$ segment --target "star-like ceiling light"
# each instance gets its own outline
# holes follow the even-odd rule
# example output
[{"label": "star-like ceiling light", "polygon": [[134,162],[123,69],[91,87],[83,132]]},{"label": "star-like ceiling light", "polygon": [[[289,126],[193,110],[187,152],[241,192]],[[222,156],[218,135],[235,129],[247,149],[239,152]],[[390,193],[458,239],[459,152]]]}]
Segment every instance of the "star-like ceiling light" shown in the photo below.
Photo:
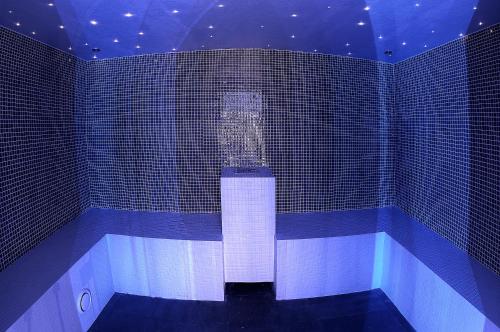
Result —
[{"label": "star-like ceiling light", "polygon": [[91,25],[96,25],[99,23],[94,19],[93,19],[89,21]]},{"label": "star-like ceiling light", "polygon": [[172,9],[172,14],[176,14],[179,13],[179,10],[175,9],[173,11]]},{"label": "star-like ceiling light", "polygon": [[366,23],[362,21],[360,21],[356,24],[359,26],[364,26]]},{"label": "star-like ceiling light", "polygon": [[369,11],[370,10],[370,6],[366,6],[363,8],[365,11]]},{"label": "star-like ceiling light", "polygon": [[134,16],[134,14],[130,12],[127,12],[123,14],[123,16],[129,18]]}]

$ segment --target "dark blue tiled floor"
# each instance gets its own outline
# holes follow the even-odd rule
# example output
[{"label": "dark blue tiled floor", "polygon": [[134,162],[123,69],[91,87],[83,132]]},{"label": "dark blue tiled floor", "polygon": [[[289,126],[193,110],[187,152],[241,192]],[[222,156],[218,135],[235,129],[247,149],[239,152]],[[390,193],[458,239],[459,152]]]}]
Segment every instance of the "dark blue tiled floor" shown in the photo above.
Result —
[{"label": "dark blue tiled floor", "polygon": [[335,296],[303,300],[275,301],[271,284],[228,284],[226,290],[226,302],[218,302],[170,300],[121,294],[115,294],[92,326],[91,331],[290,331],[385,331],[414,331],[382,291],[378,290]]}]

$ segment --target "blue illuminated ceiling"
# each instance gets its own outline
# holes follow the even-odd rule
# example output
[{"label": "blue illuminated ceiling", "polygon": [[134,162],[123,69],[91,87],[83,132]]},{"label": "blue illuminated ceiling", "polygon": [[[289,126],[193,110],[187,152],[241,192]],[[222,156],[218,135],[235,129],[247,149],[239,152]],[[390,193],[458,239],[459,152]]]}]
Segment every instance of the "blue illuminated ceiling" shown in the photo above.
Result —
[{"label": "blue illuminated ceiling", "polygon": [[[488,26],[500,22],[500,0],[249,0],[30,0],[0,0],[0,24],[8,28],[30,36],[45,43],[85,59],[114,57],[143,54],[209,49],[242,48],[270,48],[343,55],[393,62],[399,61]],[[92,48],[99,48],[100,52],[93,52]],[[392,51],[392,56],[387,56],[386,51]]]}]

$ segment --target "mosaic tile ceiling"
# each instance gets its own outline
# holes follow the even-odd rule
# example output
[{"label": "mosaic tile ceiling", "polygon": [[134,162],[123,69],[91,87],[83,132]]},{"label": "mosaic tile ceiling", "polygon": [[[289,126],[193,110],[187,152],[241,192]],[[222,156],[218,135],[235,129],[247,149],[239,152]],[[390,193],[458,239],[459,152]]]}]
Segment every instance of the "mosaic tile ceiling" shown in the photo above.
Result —
[{"label": "mosaic tile ceiling", "polygon": [[142,54],[211,49],[240,48],[269,48],[342,55],[391,62],[397,62],[496,23],[500,22],[500,1],[495,0],[259,0],[23,0],[2,0],[0,4],[0,25],[32,37],[47,44],[74,54],[84,59],[117,57]]}]

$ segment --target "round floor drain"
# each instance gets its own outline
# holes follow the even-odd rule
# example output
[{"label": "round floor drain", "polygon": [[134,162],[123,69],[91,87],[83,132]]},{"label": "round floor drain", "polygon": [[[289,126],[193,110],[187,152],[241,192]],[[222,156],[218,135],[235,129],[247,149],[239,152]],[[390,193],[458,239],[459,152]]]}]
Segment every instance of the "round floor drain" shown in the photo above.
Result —
[{"label": "round floor drain", "polygon": [[80,312],[84,312],[88,310],[90,307],[92,302],[91,293],[89,289],[83,289],[79,296],[78,301],[78,307],[80,311]]}]

